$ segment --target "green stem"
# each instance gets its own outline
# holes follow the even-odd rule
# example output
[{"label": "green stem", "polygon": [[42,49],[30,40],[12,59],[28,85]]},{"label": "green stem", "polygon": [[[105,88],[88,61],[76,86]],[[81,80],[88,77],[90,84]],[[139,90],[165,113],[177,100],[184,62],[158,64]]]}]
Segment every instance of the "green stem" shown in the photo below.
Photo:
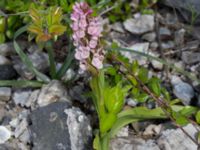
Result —
[{"label": "green stem", "polygon": [[56,67],[55,63],[54,54],[53,50],[52,41],[48,41],[46,44],[46,48],[48,52],[49,59],[50,65],[50,74],[52,79],[55,79],[56,77]]},{"label": "green stem", "polygon": [[111,134],[107,133],[102,137],[100,143],[101,141],[101,150],[109,150],[110,136],[110,135]]}]

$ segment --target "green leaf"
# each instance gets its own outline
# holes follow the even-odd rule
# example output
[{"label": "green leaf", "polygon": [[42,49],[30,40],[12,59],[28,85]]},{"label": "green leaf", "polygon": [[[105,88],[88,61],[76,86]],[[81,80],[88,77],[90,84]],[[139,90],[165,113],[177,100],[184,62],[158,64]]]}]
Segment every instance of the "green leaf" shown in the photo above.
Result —
[{"label": "green leaf", "polygon": [[52,79],[55,79],[56,77],[56,67],[55,63],[54,54],[52,43],[52,41],[48,41],[46,44],[46,48],[48,53],[50,65],[50,74]]},{"label": "green leaf", "polygon": [[161,92],[166,100],[170,101],[171,98],[169,93],[165,88],[161,88]]},{"label": "green leaf", "polygon": [[160,96],[161,92],[161,87],[160,86],[159,79],[158,79],[154,77],[155,78],[151,78],[148,84],[150,88],[152,91],[153,92],[158,96]]},{"label": "green leaf", "polygon": [[148,70],[145,68],[143,67],[139,69],[138,77],[144,84],[147,83],[148,79]]},{"label": "green leaf", "polygon": [[139,89],[137,87],[133,87],[131,92],[135,98],[136,97],[140,94],[140,93]]},{"label": "green leaf", "polygon": [[135,98],[137,101],[142,103],[146,102],[149,97],[149,95],[145,93],[142,93],[135,97]]},{"label": "green leaf", "polygon": [[172,105],[171,107],[173,111],[179,113],[184,116],[189,116],[197,112],[198,110],[198,108],[193,106],[188,106],[176,105]]},{"label": "green leaf", "polygon": [[111,138],[113,138],[118,132],[121,128],[129,124],[134,122],[138,122],[140,120],[138,119],[133,118],[135,117],[129,116],[126,116],[118,118],[114,125],[113,125],[111,130],[110,133]]},{"label": "green leaf", "polygon": [[118,48],[119,47],[117,43],[116,42],[112,42],[111,47],[114,48]]},{"label": "green leaf", "polygon": [[27,26],[25,26],[21,28],[15,33],[14,38],[14,47],[16,51],[20,57],[22,61],[32,73],[33,73],[40,79],[46,83],[50,81],[50,79],[45,75],[41,73],[35,68],[30,60],[27,56],[21,49],[16,41],[15,41],[18,36],[27,30]]},{"label": "green leaf", "polygon": [[49,32],[54,35],[61,35],[66,31],[66,27],[62,25],[53,25],[49,27]]},{"label": "green leaf", "polygon": [[144,11],[143,9],[141,13],[144,14],[151,14],[149,15],[154,14],[154,11],[151,9],[144,9]]},{"label": "green leaf", "polygon": [[175,119],[176,123],[182,126],[187,125],[189,122],[187,118],[183,115],[177,112],[173,111],[172,114],[173,118]]},{"label": "green leaf", "polygon": [[109,150],[110,138],[110,133],[107,133],[102,136],[104,137],[101,137],[101,147],[102,149],[100,150]]},{"label": "green leaf", "polygon": [[174,99],[170,101],[170,105],[174,105],[181,102],[181,100],[179,99]]},{"label": "green leaf", "polygon": [[180,110],[179,113],[185,116],[190,116],[195,113],[196,113],[198,109],[196,107],[188,106],[184,106],[183,109]]},{"label": "green leaf", "polygon": [[106,115],[104,116],[106,117],[100,118],[100,130],[101,134],[105,133],[109,130],[110,130],[113,125],[116,121],[117,119],[117,115],[112,113],[110,113]]},{"label": "green leaf", "polygon": [[134,107],[136,108],[129,109],[122,112],[118,114],[118,116],[117,120],[113,126],[110,132],[110,134],[111,138],[115,136],[120,129],[124,126],[129,124],[133,122],[136,122],[149,119],[163,119],[167,118],[165,114],[162,110],[162,109],[158,107],[159,108],[152,109],[148,109],[145,107]]},{"label": "green leaf", "polygon": [[99,134],[97,133],[95,136],[93,143],[93,146],[94,150],[101,150],[101,146]]},{"label": "green leaf", "polygon": [[139,70],[139,66],[138,61],[133,61],[132,64],[132,68],[131,68],[133,73],[135,74],[133,75],[137,75]]},{"label": "green leaf", "polygon": [[58,79],[62,78],[62,77],[66,72],[69,68],[72,63],[72,62],[74,59],[74,55],[75,51],[74,50],[72,51],[71,49],[68,55],[64,61],[63,65],[62,66],[58,71],[56,75],[56,76]]},{"label": "green leaf", "polygon": [[198,143],[200,143],[200,132],[198,132],[197,137]]},{"label": "green leaf", "polygon": [[117,113],[121,110],[124,104],[124,100],[126,95],[127,95],[127,93],[131,87],[132,86],[124,86],[123,89],[121,83],[119,83],[115,86],[111,88],[109,87],[108,87],[104,89],[104,102],[106,107],[108,111],[108,112]]},{"label": "green leaf", "polygon": [[41,86],[45,83],[37,81],[22,80],[0,80],[0,87],[4,87],[7,86],[5,87],[10,86],[8,87],[12,86],[10,87],[23,88],[30,87],[34,88],[43,87]]},{"label": "green leaf", "polygon": [[197,123],[200,124],[200,109],[196,114],[195,118],[196,118]]},{"label": "green leaf", "polygon": [[115,68],[111,66],[106,68],[106,73],[112,75],[113,76],[117,74],[115,73],[117,73]]},{"label": "green leaf", "polygon": [[160,118],[164,119],[167,118],[165,114],[162,109],[163,108],[158,107],[154,109],[149,109],[145,107],[136,107],[131,109],[125,110],[123,111],[118,114],[118,117],[130,116],[129,115],[135,118],[136,119],[162,119]]}]

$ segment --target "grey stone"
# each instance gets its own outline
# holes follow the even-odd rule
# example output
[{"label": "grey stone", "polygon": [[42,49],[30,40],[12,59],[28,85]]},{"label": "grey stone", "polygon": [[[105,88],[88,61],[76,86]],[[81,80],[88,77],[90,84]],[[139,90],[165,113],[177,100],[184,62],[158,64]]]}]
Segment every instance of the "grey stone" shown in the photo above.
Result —
[{"label": "grey stone", "polygon": [[[129,58],[130,62],[132,62],[134,60],[138,60],[138,61],[142,66],[142,64],[146,64],[147,58],[141,56],[130,52],[128,52],[122,51],[124,52],[120,52],[126,57]],[[136,51],[145,53],[146,54],[148,53],[149,45],[149,43],[147,42],[143,42],[145,43],[137,43],[129,47],[129,49],[132,49]]]},{"label": "grey stone", "polygon": [[72,102],[69,99],[69,97],[67,93],[67,91],[63,84],[60,82],[56,80],[51,81],[49,84],[43,86],[39,94],[37,102],[39,106],[45,106],[51,103],[53,103],[59,101],[63,101]]},{"label": "grey stone", "polygon": [[4,104],[0,104],[0,125],[2,121],[5,116],[6,116],[7,112],[5,108],[5,105]]},{"label": "grey stone", "polygon": [[158,135],[161,131],[162,125],[160,125],[150,124],[150,125],[146,127],[145,132],[144,130],[143,135],[148,136]]},{"label": "grey stone", "polygon": [[75,73],[73,69],[69,68],[65,74],[62,78],[63,81],[68,81],[74,78],[76,73]]},{"label": "grey stone", "polygon": [[159,30],[160,38],[163,39],[167,38],[171,36],[171,32],[168,28],[163,27],[159,28]]},{"label": "grey stone", "polygon": [[[185,19],[187,22],[191,23],[191,11],[195,12],[197,14],[200,14],[200,1],[198,0],[162,0],[160,1],[170,7],[178,9],[179,11]],[[198,15],[196,19],[195,18],[194,23],[198,23],[198,24],[200,23],[200,19],[199,15]]]},{"label": "grey stone", "polygon": [[0,55],[0,65],[4,65],[12,63],[9,61],[11,60],[9,60],[4,56]]},{"label": "grey stone", "polygon": [[37,44],[33,44],[27,49],[29,53],[33,53],[37,51],[41,51]]},{"label": "grey stone", "polygon": [[84,85],[75,85],[77,86],[73,86],[70,90],[69,88],[69,93],[70,97],[73,97],[73,99],[79,101],[80,103],[84,103],[88,100],[87,99],[84,95],[85,89]]},{"label": "grey stone", "polygon": [[125,31],[124,31],[122,23],[118,22],[115,23],[111,25],[111,29],[113,29],[113,30],[121,33],[125,33]]},{"label": "grey stone", "polygon": [[174,36],[175,42],[175,44],[178,46],[182,46],[184,43],[184,39],[186,30],[182,28],[182,29],[177,30],[175,33],[175,38]]},{"label": "grey stone", "polygon": [[174,26],[174,25],[178,24],[179,21],[177,17],[174,13],[169,13],[167,12],[165,19],[165,24],[170,26]]},{"label": "grey stone", "polygon": [[110,150],[162,150],[157,146],[155,141],[151,140],[146,141],[140,138],[137,138],[129,137],[127,138],[116,138],[112,140],[110,146]]},{"label": "grey stone", "polygon": [[[7,42],[9,43],[0,44],[0,55],[6,56],[10,56],[8,55],[12,54],[16,53],[15,49],[13,45],[13,42]],[[28,42],[22,41],[18,41],[18,43],[21,49],[24,50],[27,46],[28,48]]]},{"label": "grey stone", "polygon": [[198,50],[200,44],[199,40],[193,40],[195,41],[190,41],[186,43],[186,45],[180,50],[185,51],[194,51]]},{"label": "grey stone", "polygon": [[189,84],[182,81],[180,82],[179,82],[173,85],[173,92],[175,96],[181,100],[182,100],[183,104],[188,105],[190,104],[191,100],[194,96],[194,91],[191,85],[189,85]]},{"label": "grey stone", "polygon": [[11,131],[9,130],[4,126],[0,126],[0,144],[3,144],[4,143],[11,138]]},{"label": "grey stone", "polygon": [[11,88],[7,87],[0,87],[0,101],[9,101],[11,96]]},{"label": "grey stone", "polygon": [[153,50],[157,50],[158,46],[159,46],[157,42],[152,42],[150,45],[150,49]]},{"label": "grey stone", "polygon": [[30,150],[30,147],[29,146],[24,144],[25,143],[21,143],[18,139],[12,139],[3,144],[0,144],[0,150]]},{"label": "grey stone", "polygon": [[[30,60],[33,64],[33,66],[39,70],[39,71],[44,73],[47,72],[49,66],[48,57],[46,53],[39,51],[35,51],[34,53],[30,54],[28,54],[28,56]],[[19,57],[13,57],[14,68],[15,68],[18,73],[19,74],[23,77],[29,79],[33,79],[35,76],[27,67],[21,60]]]},{"label": "grey stone", "polygon": [[29,129],[25,129],[23,133],[20,135],[19,140],[24,143],[26,143],[24,144],[30,143],[30,134],[28,130]]},{"label": "grey stone", "polygon": [[199,62],[200,62],[200,53],[198,52],[193,52],[185,51],[183,52],[182,53],[182,59],[184,63],[189,64],[193,64]]},{"label": "grey stone", "polygon": [[155,23],[154,22],[154,16],[152,15],[142,15],[137,18],[133,18],[125,20],[125,22],[123,24],[126,30],[134,34],[142,34],[153,30],[154,28]]},{"label": "grey stone", "polygon": [[128,105],[134,107],[139,103],[137,101],[131,98],[129,98],[126,100]]},{"label": "grey stone", "polygon": [[15,138],[17,138],[23,134],[27,128],[28,127],[28,123],[25,117],[24,119],[22,119],[20,123],[19,123],[15,129],[14,134]]},{"label": "grey stone", "polygon": [[31,109],[34,109],[36,106],[36,102],[38,98],[40,91],[41,90],[34,90],[30,95],[26,103],[25,104],[26,107],[31,107]]},{"label": "grey stone", "polygon": [[[151,63],[155,69],[160,70],[163,68],[163,64],[158,61],[154,60],[151,60]],[[151,56],[158,57],[159,57],[159,54],[155,53],[153,53],[152,51]]]},{"label": "grey stone", "polygon": [[163,64],[158,61],[154,60],[151,61],[151,62],[154,68],[160,70],[164,69],[163,68]]},{"label": "grey stone", "polygon": [[8,65],[0,65],[0,80],[6,80],[15,79],[17,76],[17,74],[15,70],[12,65],[6,64]]},{"label": "grey stone", "polygon": [[[82,113],[79,108],[71,107],[73,108],[68,108],[63,111],[68,115],[67,120],[67,125],[69,130],[71,147],[72,150],[84,150],[87,146],[89,150],[92,147],[88,147],[92,136],[92,130],[90,125],[89,120],[85,115],[85,114]],[[84,138],[86,138],[86,140],[80,140]]]},{"label": "grey stone", "polygon": [[19,123],[20,123],[20,119],[16,117],[17,118],[13,118],[9,123],[10,126],[14,128],[16,128]]},{"label": "grey stone", "polygon": [[142,36],[142,40],[143,39],[147,41],[151,42],[155,41],[156,37],[156,33],[154,32],[150,32],[152,33],[147,33]]},{"label": "grey stone", "polygon": [[126,127],[121,128],[117,134],[116,137],[128,137],[129,135],[129,126],[124,126]]},{"label": "grey stone", "polygon": [[30,126],[31,136],[32,140],[33,138],[33,150],[41,150],[45,149],[52,150],[83,150],[87,149],[87,150],[91,149],[90,141],[92,135],[91,130],[88,130],[89,122],[85,115],[78,109],[76,108],[71,108],[70,104],[66,102],[56,102],[44,107],[40,107],[32,112],[30,116],[30,121],[31,119],[32,125]]},{"label": "grey stone", "polygon": [[19,89],[21,90],[16,90],[14,93],[12,98],[14,102],[16,105],[20,105],[20,106],[24,107],[28,101],[32,91],[30,90],[23,90]]},{"label": "grey stone", "polygon": [[148,150],[146,149],[151,150],[161,150],[154,140],[149,140],[147,141],[143,144],[142,145],[138,145],[136,150]]},{"label": "grey stone", "polygon": [[19,150],[30,150],[31,148],[26,144],[19,142],[18,141],[17,145],[19,148]]},{"label": "grey stone", "polygon": [[169,41],[161,43],[161,47],[164,49],[173,49],[175,47],[175,43],[172,41]]},{"label": "grey stone", "polygon": [[62,145],[63,148],[64,146],[64,150],[70,150],[71,144],[69,138],[69,130],[66,124],[67,114],[66,116],[63,110],[71,106],[67,103],[61,102],[57,103],[50,104],[45,107],[40,107],[32,112],[30,116],[30,119],[32,123],[30,127],[31,135],[31,137],[33,141],[33,150],[40,150],[44,149],[53,150],[60,150],[58,145]]},{"label": "grey stone", "polygon": [[[181,129],[169,129],[162,132],[160,137],[157,141],[157,142],[159,146],[162,150],[197,150],[197,146],[188,136],[183,133]],[[188,124],[187,126],[183,127],[183,128],[191,137],[195,139],[195,137],[198,131],[196,129],[192,124]]]}]

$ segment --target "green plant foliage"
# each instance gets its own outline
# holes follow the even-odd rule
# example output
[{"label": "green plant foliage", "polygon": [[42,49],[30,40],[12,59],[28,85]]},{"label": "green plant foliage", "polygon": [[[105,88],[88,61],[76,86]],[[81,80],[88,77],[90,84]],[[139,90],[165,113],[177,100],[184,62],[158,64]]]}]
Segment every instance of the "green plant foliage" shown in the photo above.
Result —
[{"label": "green plant foliage", "polygon": [[162,95],[161,94],[161,90],[160,81],[158,78],[154,77],[150,79],[148,83],[149,88],[153,91],[152,92],[158,96]]},{"label": "green plant foliage", "polygon": [[200,112],[199,110],[196,114],[195,118],[196,116],[196,119],[197,123],[200,124]]},{"label": "green plant foliage", "polygon": [[21,88],[25,88],[29,87],[28,88],[32,87],[35,88],[42,87],[43,84],[44,86],[44,83],[42,82],[36,81],[22,80],[16,80],[18,81],[12,80],[0,80],[0,87],[11,86],[9,87]]},{"label": "green plant foliage", "polygon": [[155,12],[149,7],[155,4],[156,2],[157,4],[157,0],[140,0],[140,2],[137,8],[138,10],[139,11],[143,14],[152,14]]},{"label": "green plant foliage", "polygon": [[65,26],[61,24],[62,17],[62,12],[60,8],[58,7],[50,7],[48,10],[43,12],[43,11],[32,8],[29,10],[29,14],[32,19],[32,23],[31,24],[28,28],[29,31],[36,35],[36,42],[46,42],[52,39],[56,36],[62,35],[65,32],[66,28]]},{"label": "green plant foliage", "polygon": [[122,108],[124,104],[124,99],[127,93],[131,87],[131,86],[122,87],[122,84],[119,82],[116,86],[112,87],[109,87],[105,88],[104,94],[104,98],[106,109],[109,111],[107,112],[114,113],[118,113]]},{"label": "green plant foliage", "polygon": [[130,2],[131,2],[130,0],[126,0],[125,2],[121,0],[113,0],[107,5],[110,7],[117,5],[116,6],[112,11],[108,12],[108,14],[107,14],[109,19],[112,23],[118,21],[122,21],[130,17],[131,17],[131,7]]},{"label": "green plant foliage", "polygon": [[111,137],[114,137],[120,129],[124,126],[129,124],[129,123],[141,121],[149,119],[163,119],[167,118],[165,114],[160,107],[153,109],[149,109],[145,107],[136,107],[131,109],[125,110],[118,114],[118,118],[116,122],[113,126],[109,134],[110,134]]}]

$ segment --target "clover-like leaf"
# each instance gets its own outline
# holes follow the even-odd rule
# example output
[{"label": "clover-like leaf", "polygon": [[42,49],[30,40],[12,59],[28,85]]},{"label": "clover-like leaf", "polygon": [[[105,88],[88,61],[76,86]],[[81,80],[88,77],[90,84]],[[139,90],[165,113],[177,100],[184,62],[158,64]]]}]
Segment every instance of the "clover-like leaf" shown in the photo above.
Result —
[{"label": "clover-like leaf", "polygon": [[37,9],[33,8],[32,7],[29,11],[29,14],[32,19],[33,23],[40,26],[41,24],[41,19],[40,14]]},{"label": "clover-like leaf", "polygon": [[50,25],[49,32],[50,33],[53,35],[61,35],[66,31],[66,27],[62,25],[52,25],[51,27]]},{"label": "clover-like leaf", "polygon": [[42,34],[43,32],[43,30],[39,27],[35,25],[31,25],[28,27],[28,31],[29,31],[35,34]]}]

